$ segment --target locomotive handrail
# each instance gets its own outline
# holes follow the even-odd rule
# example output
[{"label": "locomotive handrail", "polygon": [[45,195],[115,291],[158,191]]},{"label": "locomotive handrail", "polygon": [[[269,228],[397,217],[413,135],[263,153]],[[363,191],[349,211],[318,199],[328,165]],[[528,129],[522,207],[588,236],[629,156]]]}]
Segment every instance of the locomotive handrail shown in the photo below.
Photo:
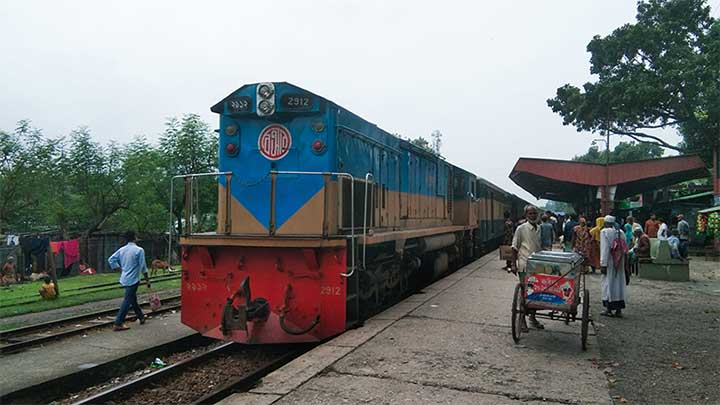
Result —
[{"label": "locomotive handrail", "polygon": [[[365,178],[365,190],[364,201],[363,224],[363,260],[362,265],[364,271],[366,268],[366,250],[367,242],[366,244],[367,232],[367,210],[368,198],[367,200],[368,185],[371,178],[374,185],[374,176],[371,172],[367,172]],[[370,200],[372,201],[372,192],[373,188],[371,188],[371,196]]]},{"label": "locomotive handrail", "polygon": [[[351,225],[351,233],[350,237],[351,241],[351,271],[348,273],[340,273],[340,275],[347,278],[351,277],[354,273],[356,266],[355,243],[356,235],[355,237],[354,216],[354,186],[355,178],[350,173],[342,172],[321,172],[299,171],[270,171],[271,175],[285,174],[292,175],[311,175],[332,176],[345,177],[350,179],[351,191],[351,211],[350,215]],[[365,234],[365,223],[364,225],[363,234]],[[274,206],[270,208],[274,211]]]},{"label": "locomotive handrail", "polygon": [[[203,177],[225,175],[232,175],[233,171],[227,171],[223,172],[210,172],[194,174],[177,175],[172,177],[170,180],[170,197],[169,202],[170,222],[168,238],[168,262],[172,262],[172,239],[174,224],[173,206],[174,194],[174,181],[180,178],[189,179],[187,178],[193,179],[199,177]],[[190,235],[192,227],[192,221],[186,221],[186,228],[190,231],[186,232]],[[191,194],[190,203],[190,212],[192,208],[192,196]],[[226,215],[226,228],[227,226],[227,213]]]}]

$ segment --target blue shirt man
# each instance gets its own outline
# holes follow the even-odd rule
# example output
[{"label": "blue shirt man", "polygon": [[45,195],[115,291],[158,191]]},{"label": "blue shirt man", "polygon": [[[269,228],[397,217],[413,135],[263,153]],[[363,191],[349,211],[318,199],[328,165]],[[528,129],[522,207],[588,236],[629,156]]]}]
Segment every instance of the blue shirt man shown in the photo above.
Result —
[{"label": "blue shirt man", "polygon": [[546,214],[541,217],[542,222],[540,226],[540,232],[541,246],[543,250],[552,250],[552,245],[554,241],[554,228],[552,224],[551,224]]},{"label": "blue shirt man", "polygon": [[140,273],[144,274],[148,272],[145,259],[144,249],[136,245],[134,241],[126,244],[111,255],[108,260],[111,269],[121,269],[121,275],[119,281],[122,286],[127,287],[140,283]]},{"label": "blue shirt man", "polygon": [[568,252],[572,252],[572,242],[574,231],[574,227],[578,225],[578,221],[576,220],[574,216],[571,216],[569,221],[565,223],[563,231],[563,239],[564,251]]},{"label": "blue shirt man", "polygon": [[135,314],[141,325],[145,323],[145,317],[137,301],[137,291],[140,280],[140,273],[142,273],[147,283],[148,290],[151,287],[148,275],[145,259],[144,249],[136,245],[136,237],[134,231],[127,231],[124,236],[127,243],[110,256],[108,262],[111,268],[116,271],[121,271],[120,283],[125,289],[125,295],[115,320],[113,330],[118,331],[128,330],[129,328],[124,322],[130,307],[134,310]]}]

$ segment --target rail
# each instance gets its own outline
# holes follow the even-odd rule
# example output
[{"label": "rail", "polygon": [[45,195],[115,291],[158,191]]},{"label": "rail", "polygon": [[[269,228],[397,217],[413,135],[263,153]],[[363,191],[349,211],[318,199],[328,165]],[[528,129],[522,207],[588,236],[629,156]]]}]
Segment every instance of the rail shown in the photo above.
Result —
[{"label": "rail", "polygon": [[[276,181],[277,175],[317,175],[326,177],[326,183],[330,176],[343,177],[350,179],[351,194],[350,199],[350,220],[351,260],[350,273],[341,273],[340,275],[347,278],[351,277],[354,273],[356,268],[356,239],[354,217],[354,193],[355,177],[349,173],[343,172],[322,172],[300,171],[271,171],[271,201],[270,220],[271,234],[274,230],[275,206]],[[365,187],[365,207],[363,229],[363,236],[366,235],[367,228],[366,224],[367,208],[367,181]],[[327,211],[323,212],[323,230],[325,230],[325,226]],[[372,177],[372,173],[366,173],[366,180]]]},{"label": "rail", "polygon": [[[231,187],[232,171],[226,171],[172,176],[170,183],[170,199],[169,203],[170,213],[168,252],[168,261],[172,256],[172,236],[174,232],[174,225],[175,217],[173,212],[174,192],[174,184],[177,179],[185,179],[185,222],[184,233],[187,237],[192,234],[193,220],[195,214],[193,202],[193,180],[199,177],[220,176],[226,176],[225,195],[225,222],[224,230],[226,235],[231,234]],[[270,235],[275,235],[277,178],[278,175],[304,175],[323,176],[325,180],[325,192],[327,193],[329,180],[331,176],[350,179],[350,222],[351,258],[350,272],[340,274],[344,277],[351,277],[354,273],[357,266],[356,249],[356,240],[358,236],[355,225],[355,177],[349,173],[341,172],[283,171],[273,170],[269,172],[271,185],[270,198],[270,218],[269,229]],[[368,189],[370,189],[370,195],[372,200],[373,187],[367,187],[375,182],[372,172],[365,175],[364,206],[362,232],[363,238],[367,237],[368,223],[367,213],[368,205]],[[327,214],[328,210],[326,197],[323,215],[322,236],[326,238],[328,231]],[[365,266],[366,256],[366,247],[363,245],[363,266]]]},{"label": "rail", "polygon": [[186,207],[185,234],[189,236],[192,232],[193,205],[192,202],[192,180],[199,177],[219,176],[226,175],[225,200],[225,234],[229,234],[231,227],[230,202],[230,193],[232,174],[231,170],[223,172],[213,172],[193,174],[179,175],[173,176],[170,181],[170,187],[169,208],[170,216],[168,240],[168,262],[172,262],[172,237],[174,229],[174,221],[175,219],[173,211],[174,191],[174,184],[177,179],[185,179]]}]

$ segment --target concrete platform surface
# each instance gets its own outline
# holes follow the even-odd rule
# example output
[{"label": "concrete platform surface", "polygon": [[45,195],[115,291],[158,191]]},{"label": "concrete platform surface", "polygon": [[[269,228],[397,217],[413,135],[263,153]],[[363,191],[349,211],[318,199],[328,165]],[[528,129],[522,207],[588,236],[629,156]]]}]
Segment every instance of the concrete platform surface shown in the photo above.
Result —
[{"label": "concrete platform surface", "polygon": [[[567,403],[611,404],[606,377],[595,363],[600,356],[592,326],[588,352],[581,351],[580,323],[545,322],[546,330],[534,330],[522,336],[520,344],[514,344],[510,331],[510,309],[516,278],[500,269],[504,264],[492,253],[465,267],[366,322],[363,327],[350,331],[318,347],[266,377],[252,391],[227,397],[221,404],[254,404],[425,403],[470,404]],[[588,277],[589,283],[598,283],[598,279]],[[600,305],[599,300],[593,300],[590,305]]]},{"label": "concrete platform surface", "polygon": [[131,329],[127,331],[115,332],[108,328],[74,336],[21,352],[0,356],[0,396],[84,369],[123,357],[133,353],[179,339],[194,334],[193,330],[181,324],[179,312],[151,318],[142,326],[137,323],[129,323]]}]

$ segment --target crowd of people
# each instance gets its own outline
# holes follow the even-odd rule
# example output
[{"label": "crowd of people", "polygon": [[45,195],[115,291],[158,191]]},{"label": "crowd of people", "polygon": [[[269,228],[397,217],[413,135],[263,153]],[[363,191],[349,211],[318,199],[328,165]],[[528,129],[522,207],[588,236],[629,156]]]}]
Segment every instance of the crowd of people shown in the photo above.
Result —
[{"label": "crowd of people", "polygon": [[[610,215],[595,218],[594,225],[589,224],[586,216],[572,214],[560,219],[550,210],[539,216],[536,206],[527,205],[524,217],[516,223],[512,220],[509,212],[505,213],[505,228],[503,245],[512,246],[512,258],[506,261],[505,269],[509,272],[517,273],[519,268],[523,270],[530,254],[544,250],[552,250],[554,242],[560,242],[564,252],[575,252],[583,256],[582,271],[595,273],[601,271],[602,299],[605,310],[602,314],[606,316],[622,317],[622,311],[625,307],[626,291],[631,269],[642,258],[649,258],[651,249],[651,237],[669,243],[672,258],[687,260],[690,235],[690,227],[682,214],[678,215],[675,225],[671,228],[663,217],[657,217],[653,212],[643,225],[631,215],[622,220]],[[535,327],[542,328],[541,324],[530,313],[530,320]]]}]

